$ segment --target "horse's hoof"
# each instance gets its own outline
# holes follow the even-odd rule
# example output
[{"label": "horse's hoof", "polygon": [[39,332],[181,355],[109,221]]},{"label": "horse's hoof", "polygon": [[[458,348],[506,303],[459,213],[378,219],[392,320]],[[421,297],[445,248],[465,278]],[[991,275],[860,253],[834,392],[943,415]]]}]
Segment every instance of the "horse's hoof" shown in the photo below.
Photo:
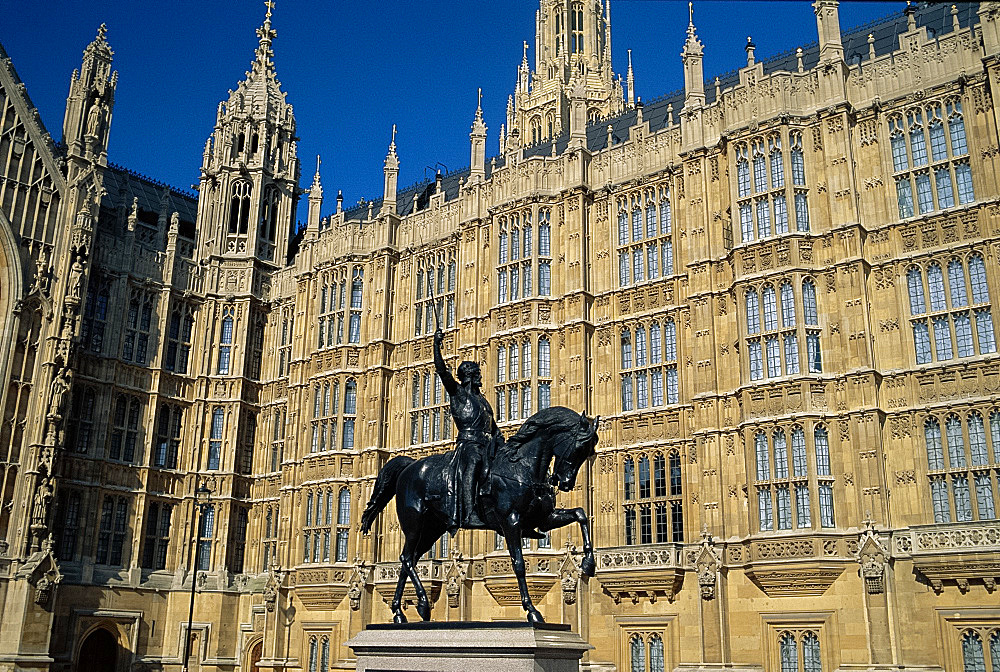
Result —
[{"label": "horse's hoof", "polygon": [[399,624],[407,623],[407,620],[404,614],[400,611],[395,613],[393,620],[394,623]]},{"label": "horse's hoof", "polygon": [[424,603],[422,604],[418,604],[417,609],[418,614],[421,616],[422,620],[427,621],[431,620],[431,611],[430,607],[428,603]]},{"label": "horse's hoof", "polygon": [[581,563],[580,569],[586,576],[590,577],[594,577],[596,570],[596,564],[594,559],[592,555],[584,557]]},{"label": "horse's hoof", "polygon": [[544,619],[540,613],[537,609],[533,609],[527,612],[527,621],[532,624],[543,624],[545,623]]}]

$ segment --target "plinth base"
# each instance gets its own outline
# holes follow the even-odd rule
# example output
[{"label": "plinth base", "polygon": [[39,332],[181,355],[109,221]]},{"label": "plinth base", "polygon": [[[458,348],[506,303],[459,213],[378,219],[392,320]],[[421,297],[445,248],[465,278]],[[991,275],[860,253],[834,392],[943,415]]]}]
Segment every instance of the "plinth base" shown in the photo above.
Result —
[{"label": "plinth base", "polygon": [[346,643],[356,654],[358,672],[578,672],[583,653],[592,648],[566,625],[555,624],[533,625],[526,622],[420,622],[404,624],[372,624]]}]

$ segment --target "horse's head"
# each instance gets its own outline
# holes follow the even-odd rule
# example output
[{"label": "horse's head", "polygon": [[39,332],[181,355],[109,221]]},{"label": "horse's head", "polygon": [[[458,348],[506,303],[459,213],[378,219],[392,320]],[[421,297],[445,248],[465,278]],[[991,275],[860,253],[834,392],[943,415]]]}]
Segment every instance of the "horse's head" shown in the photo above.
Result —
[{"label": "horse's head", "polygon": [[597,429],[599,422],[599,417],[592,421],[587,418],[585,414],[581,413],[575,426],[567,431],[571,434],[565,440],[556,442],[553,450],[555,457],[555,462],[552,469],[551,484],[566,492],[571,491],[574,487],[577,474],[584,461],[595,454],[595,447],[598,442]]}]

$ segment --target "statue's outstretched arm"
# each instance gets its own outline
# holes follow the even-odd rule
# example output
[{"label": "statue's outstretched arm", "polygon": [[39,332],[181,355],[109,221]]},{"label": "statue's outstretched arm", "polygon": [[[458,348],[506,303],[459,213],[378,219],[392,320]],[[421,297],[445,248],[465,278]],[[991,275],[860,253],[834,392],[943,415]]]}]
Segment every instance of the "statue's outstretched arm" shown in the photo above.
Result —
[{"label": "statue's outstretched arm", "polygon": [[459,385],[447,367],[442,357],[441,346],[444,336],[443,332],[439,329],[434,333],[433,343],[434,359],[435,367],[444,387],[449,395],[453,395],[457,392]]}]

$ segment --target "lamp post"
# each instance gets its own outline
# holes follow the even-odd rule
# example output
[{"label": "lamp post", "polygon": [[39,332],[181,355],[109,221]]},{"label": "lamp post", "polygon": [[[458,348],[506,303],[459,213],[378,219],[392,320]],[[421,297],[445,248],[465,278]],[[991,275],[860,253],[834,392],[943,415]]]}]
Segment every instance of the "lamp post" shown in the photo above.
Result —
[{"label": "lamp post", "polygon": [[192,538],[194,546],[194,557],[189,606],[189,615],[186,636],[182,672],[189,672],[189,661],[191,646],[191,635],[197,579],[197,575],[199,568],[201,551],[200,535],[205,511],[210,504],[211,490],[206,482],[200,482],[194,493],[198,516],[192,515]]}]

